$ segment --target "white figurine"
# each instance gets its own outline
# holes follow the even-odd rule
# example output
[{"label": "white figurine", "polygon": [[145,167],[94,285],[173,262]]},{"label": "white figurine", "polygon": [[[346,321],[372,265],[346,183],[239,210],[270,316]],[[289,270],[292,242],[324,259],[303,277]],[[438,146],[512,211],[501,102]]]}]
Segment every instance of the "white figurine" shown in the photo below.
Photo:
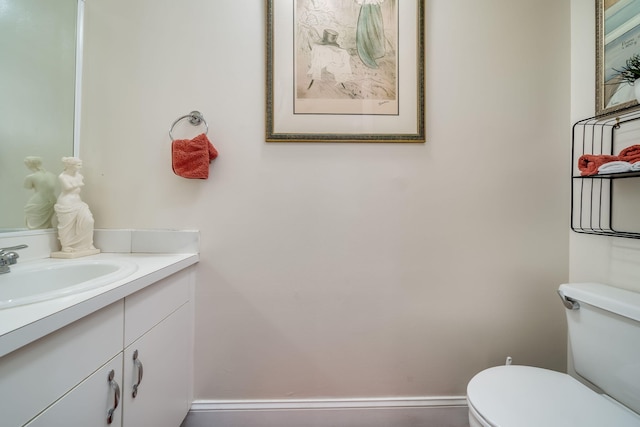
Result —
[{"label": "white figurine", "polygon": [[45,170],[42,166],[42,160],[40,157],[30,156],[24,159],[25,166],[33,172],[25,178],[24,187],[35,191],[33,195],[28,200],[24,208],[26,228],[31,229],[42,229],[52,227],[52,221],[54,214],[54,205],[56,202],[56,189],[57,179],[54,174]]},{"label": "white figurine", "polygon": [[54,207],[58,221],[58,236],[62,248],[61,252],[55,252],[50,256],[58,258],[72,258],[99,253],[93,244],[94,219],[88,205],[81,200],[80,195],[81,189],[84,185],[83,176],[78,172],[82,165],[82,161],[75,157],[63,157],[64,170],[58,177],[61,188],[61,192]]}]

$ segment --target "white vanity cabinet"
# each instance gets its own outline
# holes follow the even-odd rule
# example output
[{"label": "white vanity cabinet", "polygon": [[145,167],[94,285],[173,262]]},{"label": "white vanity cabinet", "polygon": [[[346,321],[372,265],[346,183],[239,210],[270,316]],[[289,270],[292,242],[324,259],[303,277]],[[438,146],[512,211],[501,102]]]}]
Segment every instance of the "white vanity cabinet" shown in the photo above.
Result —
[{"label": "white vanity cabinet", "polygon": [[178,427],[188,412],[192,400],[193,342],[193,319],[191,297],[192,274],[188,269],[167,278],[153,286],[136,293],[125,299],[125,333],[123,396],[123,427]]},{"label": "white vanity cabinet", "polygon": [[121,352],[115,357],[46,410],[27,425],[29,427],[58,427],[85,426],[89,427],[106,426],[121,426],[123,405],[117,395],[120,391],[119,380],[121,378],[123,357]]},{"label": "white vanity cabinet", "polygon": [[[192,400],[193,332],[192,290],[195,277],[194,266],[169,276],[65,327],[0,358],[0,425],[4,427],[68,427],[72,426],[91,427],[178,427],[186,415]],[[133,398],[133,386],[139,382],[137,394]],[[118,400],[110,420],[108,414]],[[137,364],[132,357],[137,349]]]},{"label": "white vanity cabinet", "polygon": [[[119,301],[11,353],[0,358],[0,424],[4,427],[21,427],[38,415],[32,426],[99,426],[106,425],[106,413],[115,393],[111,392],[106,373],[100,371],[112,359],[122,353],[124,303]],[[85,424],[75,423],[76,415],[87,419],[83,402],[76,398],[86,392],[97,396],[99,412],[94,415],[93,422]],[[94,385],[98,388],[87,391],[86,379],[90,378],[93,374],[97,374],[99,381]],[[69,407],[77,408],[78,412],[65,410],[60,415],[60,409],[56,409],[54,403]],[[82,387],[83,393],[72,393],[78,387]],[[119,372],[122,376],[122,365],[114,367]]]}]

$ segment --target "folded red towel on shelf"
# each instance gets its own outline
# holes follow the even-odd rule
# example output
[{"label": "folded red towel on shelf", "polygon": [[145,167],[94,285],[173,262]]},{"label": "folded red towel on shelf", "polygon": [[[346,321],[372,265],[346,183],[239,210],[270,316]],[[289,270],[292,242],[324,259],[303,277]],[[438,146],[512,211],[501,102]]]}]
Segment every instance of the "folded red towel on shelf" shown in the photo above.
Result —
[{"label": "folded red towel on shelf", "polygon": [[578,160],[578,167],[581,172],[581,176],[587,176],[594,175],[598,174],[598,168],[602,165],[609,162],[614,161],[621,160],[619,156],[607,155],[600,155],[586,154],[581,156]]},{"label": "folded red towel on shelf", "polygon": [[621,150],[618,156],[620,160],[629,162],[630,163],[634,163],[640,160],[640,145],[633,145]]},{"label": "folded red towel on shelf", "polygon": [[205,134],[201,134],[192,139],[181,139],[172,141],[172,167],[175,174],[184,178],[197,179],[207,179],[209,175],[209,163],[218,156],[218,152],[209,140]]}]

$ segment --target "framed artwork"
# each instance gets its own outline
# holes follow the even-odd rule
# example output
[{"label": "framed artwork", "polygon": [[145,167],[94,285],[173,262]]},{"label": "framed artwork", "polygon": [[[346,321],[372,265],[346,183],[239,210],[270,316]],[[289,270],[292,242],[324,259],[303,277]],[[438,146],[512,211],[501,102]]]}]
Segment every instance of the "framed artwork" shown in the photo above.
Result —
[{"label": "framed artwork", "polygon": [[424,95],[424,0],[267,0],[266,99],[266,141],[271,142],[425,142]]},{"label": "framed artwork", "polygon": [[596,116],[605,115],[638,105],[634,92],[634,86],[622,78],[620,71],[626,64],[628,59],[636,54],[640,54],[640,0],[596,0]]}]

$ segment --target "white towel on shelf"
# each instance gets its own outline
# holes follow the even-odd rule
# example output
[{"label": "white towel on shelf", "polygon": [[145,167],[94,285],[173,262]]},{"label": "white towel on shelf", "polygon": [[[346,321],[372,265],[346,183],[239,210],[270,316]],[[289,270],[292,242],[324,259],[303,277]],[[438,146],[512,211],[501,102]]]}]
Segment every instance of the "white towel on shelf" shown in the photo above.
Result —
[{"label": "white towel on shelf", "polygon": [[612,161],[601,165],[598,169],[598,174],[607,174],[628,172],[632,170],[632,166],[631,163],[624,161]]},{"label": "white towel on shelf", "polygon": [[631,164],[631,171],[640,171],[640,161],[638,161]]}]

